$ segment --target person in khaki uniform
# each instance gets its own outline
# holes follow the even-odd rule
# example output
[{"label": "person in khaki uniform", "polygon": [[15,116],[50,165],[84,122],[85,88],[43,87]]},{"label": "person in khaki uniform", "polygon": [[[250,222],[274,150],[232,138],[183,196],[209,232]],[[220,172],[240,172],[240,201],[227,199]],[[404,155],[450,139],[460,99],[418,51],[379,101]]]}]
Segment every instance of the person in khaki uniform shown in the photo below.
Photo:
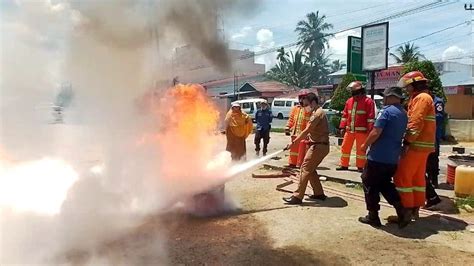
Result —
[{"label": "person in khaki uniform", "polygon": [[301,204],[304,197],[307,185],[309,181],[313,190],[313,195],[309,196],[306,200],[325,200],[326,198],[316,170],[319,165],[329,152],[329,134],[328,121],[325,113],[319,105],[318,102],[318,97],[313,93],[309,93],[306,99],[308,100],[311,111],[311,116],[309,122],[306,127],[291,143],[287,145],[286,149],[290,149],[300,141],[308,137],[309,143],[308,142],[309,147],[300,169],[299,184],[298,188],[291,197],[282,198],[286,203],[292,205]]}]

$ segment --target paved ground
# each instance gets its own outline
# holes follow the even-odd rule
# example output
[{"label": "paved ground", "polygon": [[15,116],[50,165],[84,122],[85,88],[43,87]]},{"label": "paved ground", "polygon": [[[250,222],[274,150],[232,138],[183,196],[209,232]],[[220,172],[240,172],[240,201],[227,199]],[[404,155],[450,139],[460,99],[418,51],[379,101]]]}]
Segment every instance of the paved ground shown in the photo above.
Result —
[{"label": "paved ground", "polygon": [[[121,239],[114,241],[101,254],[119,263],[140,262],[140,265],[153,265],[166,259],[169,264],[176,265],[385,265],[401,264],[430,265],[471,265],[474,260],[474,234],[471,227],[434,216],[423,217],[403,230],[399,230],[396,226],[388,224],[379,230],[359,223],[356,218],[366,213],[364,202],[325,191],[330,198],[324,202],[307,202],[302,206],[285,206],[280,198],[286,194],[275,190],[276,185],[283,181],[279,179],[256,179],[251,177],[252,172],[258,169],[253,169],[238,176],[226,185],[227,196],[239,203],[240,208],[226,215],[209,218],[194,218],[177,211],[149,218],[144,224]],[[165,248],[167,252],[163,256],[149,251],[153,241],[155,233],[166,236]],[[328,175],[336,173],[332,172],[337,160],[337,148],[333,146],[330,157],[321,166]],[[270,151],[275,151],[283,147],[287,140],[283,134],[273,134]],[[362,194],[360,190],[350,189],[338,183],[324,182],[325,187]],[[385,217],[394,213],[393,209],[382,207],[381,216]],[[248,160],[255,157],[252,151],[251,137],[248,141]],[[337,173],[341,176],[359,175],[355,173]]]},{"label": "paved ground", "polygon": [[[410,264],[423,265],[472,265],[474,261],[474,234],[471,227],[434,216],[423,217],[403,230],[399,230],[396,226],[390,225],[377,229],[358,223],[357,218],[361,215],[365,215],[365,207],[362,201],[337,194],[326,189],[329,199],[324,202],[307,202],[302,206],[288,206],[283,204],[281,197],[287,194],[275,190],[276,185],[283,181],[279,179],[256,179],[251,177],[251,173],[259,169],[252,169],[236,177],[226,185],[227,196],[232,198],[241,206],[230,213],[216,217],[206,218],[196,218],[187,215],[178,210],[150,216],[139,226],[131,229],[119,238],[111,240],[96,250],[94,255],[99,255],[105,260],[97,261],[88,261],[88,254],[71,258],[72,265],[101,264],[107,261],[115,265],[325,265],[406,265]],[[332,145],[330,154],[321,166],[321,173],[330,176],[356,180],[360,174],[353,172],[334,172],[338,158],[338,146]],[[274,133],[271,140],[270,152],[283,148],[288,141],[288,137]],[[348,188],[341,184],[332,182],[324,182],[324,186],[348,192],[362,194],[360,190]],[[81,157],[72,150],[70,158],[90,165],[92,157]],[[248,160],[254,159],[253,135],[248,138]],[[382,207],[381,216],[385,217],[394,213],[393,209]],[[95,147],[83,147],[88,150],[87,154],[101,154]],[[286,158],[283,154],[281,159],[269,162],[273,164],[286,164]],[[62,142],[61,147],[68,150],[68,142]],[[462,214],[461,218],[473,218],[468,214]],[[288,188],[294,190],[294,185]]]}]

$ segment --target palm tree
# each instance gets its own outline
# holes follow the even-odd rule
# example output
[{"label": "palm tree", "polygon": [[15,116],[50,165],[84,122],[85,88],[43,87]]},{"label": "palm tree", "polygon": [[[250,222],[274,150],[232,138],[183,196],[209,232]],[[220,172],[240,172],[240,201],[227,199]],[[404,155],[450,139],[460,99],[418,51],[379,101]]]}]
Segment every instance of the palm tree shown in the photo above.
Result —
[{"label": "palm tree", "polygon": [[309,51],[308,53],[310,58],[315,57],[317,53],[323,53],[328,45],[328,37],[332,35],[326,32],[334,27],[333,25],[325,22],[326,16],[324,15],[320,16],[318,10],[316,13],[312,12],[306,15],[307,20],[302,20],[298,22],[295,30],[298,34],[298,41],[300,48],[304,51]]},{"label": "palm tree", "polygon": [[281,62],[288,60],[288,52],[285,51],[284,47],[282,47],[277,50],[278,54],[277,55],[277,59],[280,63]]},{"label": "palm tree", "polygon": [[389,54],[395,59],[397,63],[406,63],[419,60],[425,58],[423,54],[419,51],[419,47],[414,45],[414,43],[407,43],[402,46],[400,46],[396,49],[397,55],[393,53]]},{"label": "palm tree", "polygon": [[338,71],[344,68],[345,66],[346,68],[346,64],[343,63],[338,59],[333,61],[332,62],[330,66],[331,73],[337,72]]},{"label": "palm tree", "polygon": [[291,52],[290,54],[290,58],[285,60],[278,63],[265,74],[271,79],[276,80],[288,85],[292,85],[301,88],[307,88],[312,86],[314,82],[313,79],[313,73],[311,64],[306,56],[303,51],[300,50],[295,53]]}]

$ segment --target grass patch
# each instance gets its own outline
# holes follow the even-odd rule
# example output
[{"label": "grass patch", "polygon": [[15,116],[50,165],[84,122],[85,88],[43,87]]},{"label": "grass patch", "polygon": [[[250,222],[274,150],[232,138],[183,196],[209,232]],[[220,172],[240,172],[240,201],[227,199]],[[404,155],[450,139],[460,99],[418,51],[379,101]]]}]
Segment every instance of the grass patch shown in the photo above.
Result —
[{"label": "grass patch", "polygon": [[473,208],[474,208],[474,197],[470,196],[472,197],[462,198],[455,198],[455,204],[458,209],[465,209],[466,204],[467,205]]},{"label": "grass patch", "polygon": [[462,198],[455,198],[455,200],[456,206],[461,207],[459,206],[467,205],[471,205],[469,206],[474,207],[474,197],[470,196],[472,197]]},{"label": "grass patch", "polygon": [[270,132],[280,133],[284,133],[285,131],[285,129],[283,128],[271,128],[271,131]]}]

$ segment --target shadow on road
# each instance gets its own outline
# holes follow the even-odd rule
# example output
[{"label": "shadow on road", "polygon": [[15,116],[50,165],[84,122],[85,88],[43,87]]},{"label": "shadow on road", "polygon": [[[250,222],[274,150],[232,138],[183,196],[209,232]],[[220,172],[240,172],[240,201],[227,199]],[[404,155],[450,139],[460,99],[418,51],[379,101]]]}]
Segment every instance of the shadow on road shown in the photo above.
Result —
[{"label": "shadow on road", "polygon": [[450,221],[446,219],[436,215],[430,215],[432,216],[422,217],[416,221],[411,223],[404,229],[399,229],[396,224],[390,223],[380,229],[395,236],[404,238],[415,239],[425,239],[440,232],[451,232],[449,233],[453,238],[453,239],[457,238],[456,232],[459,231],[465,230],[467,225],[463,223],[454,221]]},{"label": "shadow on road", "polygon": [[310,200],[305,200],[301,206],[319,207],[338,208],[343,208],[348,206],[348,205],[347,201],[340,197],[336,196],[332,197],[326,197],[328,198],[324,201]]}]

